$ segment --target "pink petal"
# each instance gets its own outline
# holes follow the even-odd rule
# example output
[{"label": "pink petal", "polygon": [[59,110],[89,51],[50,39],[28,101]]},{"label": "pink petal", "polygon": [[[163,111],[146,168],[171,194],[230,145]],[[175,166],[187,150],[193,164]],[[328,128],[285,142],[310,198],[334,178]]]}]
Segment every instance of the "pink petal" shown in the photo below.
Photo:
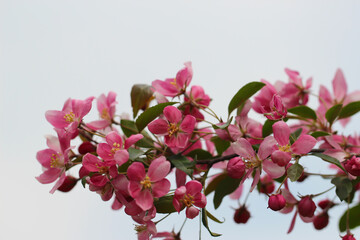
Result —
[{"label": "pink petal", "polygon": [[120,166],[128,161],[129,157],[129,153],[125,150],[120,150],[116,151],[116,152],[114,156],[114,160],[115,158],[116,164],[118,164]]},{"label": "pink petal", "polygon": [[185,148],[187,145],[189,139],[189,135],[184,133],[179,133],[175,138],[175,146],[172,147],[182,148]]},{"label": "pink petal", "polygon": [[66,178],[66,176],[65,172],[63,172],[59,179],[55,184],[53,187],[50,191],[51,194],[53,194],[64,182]]},{"label": "pink petal", "polygon": [[127,175],[129,179],[129,180],[133,181],[137,181],[139,182],[143,180],[146,176],[145,168],[143,164],[139,162],[133,162],[129,167],[127,171]]},{"label": "pink petal", "polygon": [[274,150],[274,146],[276,145],[276,141],[274,137],[270,136],[267,136],[260,145],[259,148],[258,154],[260,158],[262,160],[268,157]]},{"label": "pink petal", "polygon": [[124,148],[127,149],[140,140],[144,137],[142,134],[134,134],[136,135],[131,135],[130,137],[125,140]]},{"label": "pink petal", "polygon": [[190,115],[186,115],[182,122],[180,126],[180,130],[181,130],[189,134],[191,134],[193,132],[196,122],[196,121],[195,117],[194,117]]},{"label": "pink petal", "polygon": [[113,204],[112,203],[111,208],[114,210],[118,210],[122,208],[123,204],[116,199],[118,198],[115,198]]},{"label": "pink petal", "polygon": [[173,201],[173,205],[175,209],[178,213],[182,210],[182,205],[178,198],[175,198],[174,196]]},{"label": "pink petal", "polygon": [[[178,90],[175,86],[168,82],[159,80],[156,80],[152,82],[152,86],[155,90],[157,92],[165,96],[168,96],[173,97],[177,95],[178,94]],[[172,78],[171,81],[173,80]]]},{"label": "pink petal", "polygon": [[46,137],[46,141],[47,145],[50,149],[55,150],[57,152],[61,152],[60,141],[59,143],[59,138],[51,135],[47,135]]},{"label": "pink petal", "polygon": [[86,124],[86,126],[93,130],[98,130],[103,129],[110,125],[112,123],[107,120],[97,120]]},{"label": "pink petal", "polygon": [[36,178],[40,183],[45,184],[51,183],[55,181],[59,176],[59,175],[62,170],[57,168],[51,168],[49,169],[44,171],[40,176],[36,177]]},{"label": "pink petal", "polygon": [[176,189],[174,194],[174,198],[178,199],[182,199],[186,193],[187,191],[186,187],[184,186],[182,186]]},{"label": "pink petal", "polygon": [[184,186],[186,181],[186,177],[187,175],[186,173],[178,169],[175,170],[176,181],[176,185],[177,187]]},{"label": "pink petal", "polygon": [[326,87],[322,85],[320,85],[319,94],[319,100],[321,105],[324,105],[325,104],[327,110],[330,106],[328,105],[332,104],[332,100],[333,101],[330,93]]},{"label": "pink petal", "polygon": [[50,110],[45,113],[45,116],[48,122],[54,126],[56,128],[64,128],[68,126],[69,124],[70,123],[66,121],[65,116],[65,112],[62,111]]},{"label": "pink petal", "polygon": [[122,147],[122,139],[121,137],[117,132],[113,131],[109,133],[106,136],[106,142],[112,147],[116,147],[113,145],[115,145],[119,144],[121,149]]},{"label": "pink petal", "polygon": [[109,144],[105,143],[99,143],[96,152],[97,150],[97,153],[102,159],[107,160],[112,160],[114,157],[112,150],[111,152],[112,148]]},{"label": "pink petal", "polygon": [[171,123],[179,123],[181,121],[182,117],[182,112],[181,114],[180,110],[173,106],[168,106],[164,108],[163,113],[167,120]]},{"label": "pink petal", "polygon": [[134,181],[130,181],[128,187],[128,191],[130,195],[134,198],[138,197],[139,193],[140,194],[142,187],[142,185],[138,182]]},{"label": "pink petal", "polygon": [[257,185],[259,181],[260,177],[260,175],[261,173],[259,168],[257,168],[255,173],[254,177],[250,190],[251,193]]},{"label": "pink petal", "polygon": [[170,170],[171,165],[169,161],[168,162],[164,156],[162,156],[152,161],[149,167],[148,171],[148,175],[151,181],[152,182],[156,182],[166,177]]},{"label": "pink petal", "polygon": [[239,198],[241,197],[243,190],[243,184],[241,184],[234,192],[229,195],[229,198],[235,200],[241,199]]},{"label": "pink petal", "polygon": [[120,193],[124,195],[128,195],[129,194],[128,189],[129,182],[127,178],[123,175],[118,175],[117,177],[112,180],[112,184],[115,190],[120,192]]},{"label": "pink petal", "polygon": [[277,150],[272,153],[271,158],[273,162],[280,166],[286,166],[292,158],[290,153],[281,151],[279,150]]},{"label": "pink petal", "polygon": [[290,129],[288,125],[283,121],[281,121],[274,123],[272,127],[273,129],[274,137],[279,144],[279,145],[284,146],[288,144],[289,142],[290,133]]},{"label": "pink petal", "polygon": [[154,197],[161,197],[165,195],[169,192],[171,183],[166,179],[163,179],[159,181],[152,184],[152,193]]},{"label": "pink petal", "polygon": [[99,167],[100,160],[95,156],[89,153],[87,153],[83,158],[82,163],[83,165],[88,171],[93,172],[98,172],[99,170],[98,165]]},{"label": "pink petal", "polygon": [[273,163],[271,160],[267,159],[266,158],[263,162],[263,170],[273,179],[278,178],[284,175],[285,173],[285,167],[282,167],[277,164]]},{"label": "pink petal", "polygon": [[296,218],[298,211],[296,211],[292,219],[291,224],[289,228],[287,233],[289,234],[289,232],[290,234],[293,229],[295,225]]},{"label": "pink petal", "polygon": [[292,144],[291,148],[292,152],[296,153],[297,154],[306,154],[311,151],[311,150],[315,145],[317,142],[315,138],[309,135],[302,135]]},{"label": "pink petal", "polygon": [[157,119],[148,124],[148,127],[149,131],[155,134],[167,134],[168,132],[169,125],[167,121],[163,119]]},{"label": "pink petal", "polygon": [[176,81],[177,85],[181,88],[186,88],[184,87],[189,86],[192,79],[193,73],[192,65],[191,62],[188,62],[184,63],[185,67],[178,72],[176,76]]},{"label": "pink petal", "polygon": [[186,192],[191,195],[193,196],[198,193],[201,192],[202,188],[203,188],[202,184],[198,181],[197,180],[193,180],[186,183],[185,188],[186,186]]},{"label": "pink petal", "polygon": [[244,138],[240,138],[235,142],[231,144],[231,146],[235,153],[246,159],[251,159],[255,157],[255,152],[252,147],[250,143]]},{"label": "pink petal", "polygon": [[47,149],[39,151],[38,150],[36,157],[39,162],[42,166],[46,168],[50,168],[51,166],[51,162],[53,155],[54,155],[58,156],[57,152],[51,149]]},{"label": "pink petal", "polygon": [[200,193],[197,193],[194,197],[194,205],[200,208],[204,208],[206,206],[207,202],[207,200],[204,194],[199,192]]},{"label": "pink petal", "polygon": [[142,190],[135,199],[136,204],[143,210],[145,211],[149,209],[153,206],[153,197],[150,191],[148,190]]},{"label": "pink petal", "polygon": [[347,91],[347,84],[342,71],[341,69],[337,69],[336,73],[332,82],[334,95],[336,100],[341,101],[345,98]]},{"label": "pink petal", "polygon": [[193,206],[189,207],[186,210],[186,217],[190,219],[192,219],[196,217],[199,213],[200,210],[196,208]]}]

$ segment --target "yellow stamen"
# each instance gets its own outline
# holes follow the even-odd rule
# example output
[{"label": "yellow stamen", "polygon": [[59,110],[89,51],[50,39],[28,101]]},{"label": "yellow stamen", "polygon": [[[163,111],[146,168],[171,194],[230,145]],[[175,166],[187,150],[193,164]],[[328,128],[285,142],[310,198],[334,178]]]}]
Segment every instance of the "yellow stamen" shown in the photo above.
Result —
[{"label": "yellow stamen", "polygon": [[279,150],[285,152],[290,152],[290,150],[291,146],[289,145],[285,145],[283,146],[279,146]]},{"label": "yellow stamen", "polygon": [[169,136],[170,137],[174,134],[175,134],[179,131],[179,127],[174,123],[170,123],[169,126],[168,130]]},{"label": "yellow stamen", "polygon": [[107,108],[104,108],[102,111],[101,115],[100,116],[102,119],[109,120],[110,122],[111,118]]},{"label": "yellow stamen", "polygon": [[121,148],[121,145],[120,144],[115,142],[114,144],[113,142],[113,148],[111,150],[112,153],[115,154],[117,150],[118,152]]},{"label": "yellow stamen", "polygon": [[53,168],[59,168],[63,166],[63,165],[60,160],[59,157],[59,155],[57,154],[52,154],[51,160],[50,163],[50,167]]},{"label": "yellow stamen", "polygon": [[97,163],[96,165],[98,169],[98,172],[101,174],[108,172],[109,167],[105,166],[99,166]]},{"label": "yellow stamen", "polygon": [[176,80],[176,78],[174,78],[173,81],[172,81],[169,83],[175,86],[177,85]]},{"label": "yellow stamen", "polygon": [[74,121],[75,115],[73,112],[69,112],[71,113],[65,114],[64,119],[65,117],[66,122],[70,123]]},{"label": "yellow stamen", "polygon": [[144,187],[142,188],[147,189],[151,188],[151,182],[149,177],[147,176],[146,175],[145,179],[140,182],[140,184]]},{"label": "yellow stamen", "polygon": [[181,202],[183,202],[183,204],[187,207],[191,207],[194,203],[193,199],[195,198],[191,195],[190,194],[186,194],[183,198],[182,200],[181,198]]}]

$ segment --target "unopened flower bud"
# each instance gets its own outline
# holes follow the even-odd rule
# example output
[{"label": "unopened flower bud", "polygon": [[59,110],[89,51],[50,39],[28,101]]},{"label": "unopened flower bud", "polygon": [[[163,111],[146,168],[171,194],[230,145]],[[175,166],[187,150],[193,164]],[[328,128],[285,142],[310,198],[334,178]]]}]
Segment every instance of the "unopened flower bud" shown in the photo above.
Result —
[{"label": "unopened flower bud", "polygon": [[297,181],[298,182],[302,182],[309,176],[303,171],[301,175]]},{"label": "unopened flower bud", "polygon": [[83,155],[87,153],[96,152],[96,147],[92,144],[90,143],[92,142],[83,142],[79,147],[78,149],[79,153]]},{"label": "unopened flower bud", "polygon": [[310,196],[308,195],[304,197],[303,197],[298,204],[298,206],[299,214],[304,217],[310,217],[310,218],[314,216],[314,211],[315,213],[316,206],[314,202]]},{"label": "unopened flower bud", "polygon": [[334,206],[334,203],[328,199],[325,199],[321,201],[318,203],[318,206],[322,209],[330,208]]},{"label": "unopened flower bud", "polygon": [[260,188],[259,190],[261,193],[270,194],[275,190],[275,186],[274,181],[269,175],[265,175],[265,176],[261,178],[260,183]]},{"label": "unopened flower bud", "polygon": [[73,188],[76,184],[77,183],[77,179],[75,177],[71,176],[66,176],[65,180],[64,181],[57,190],[61,191],[62,192],[68,192],[73,189]]},{"label": "unopened flower bud", "polygon": [[343,239],[341,240],[356,240],[353,235],[354,234],[349,233],[347,234],[341,238]]},{"label": "unopened flower bud", "polygon": [[355,156],[354,155],[351,159],[347,160],[344,164],[344,168],[351,174],[355,176],[360,176],[360,158]]},{"label": "unopened flower bud", "polygon": [[329,219],[329,214],[328,216],[327,212],[324,212],[314,217],[313,222],[313,226],[314,224],[315,229],[320,230],[324,228],[328,225]]},{"label": "unopened flower bud", "polygon": [[282,194],[277,194],[275,195],[271,195],[269,198],[268,203],[268,207],[274,211],[278,211],[284,208],[286,204],[286,201]]},{"label": "unopened flower bud", "polygon": [[237,179],[242,178],[245,172],[246,166],[245,168],[245,164],[242,159],[243,158],[237,157],[230,159],[227,166],[227,171],[229,176]]},{"label": "unopened flower bud", "polygon": [[239,224],[242,223],[246,223],[250,217],[250,213],[245,206],[241,206],[240,208],[235,211],[234,217],[234,221]]}]

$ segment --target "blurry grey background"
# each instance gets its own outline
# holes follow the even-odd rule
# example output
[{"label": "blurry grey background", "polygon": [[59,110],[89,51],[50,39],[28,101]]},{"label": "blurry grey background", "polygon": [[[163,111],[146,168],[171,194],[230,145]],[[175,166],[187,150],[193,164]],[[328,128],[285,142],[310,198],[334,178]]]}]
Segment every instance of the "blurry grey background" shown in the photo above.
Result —
[{"label": "blurry grey background", "polygon": [[[192,60],[194,72],[193,85],[202,85],[213,100],[210,106],[222,116],[226,115],[227,104],[239,88],[249,81],[257,81],[263,78],[273,82],[280,79],[287,81],[283,68],[287,67],[298,70],[304,78],[312,76],[315,94],[321,83],[331,88],[330,83],[337,68],[343,68],[350,90],[359,89],[360,66],[360,3],[356,1],[296,1],[184,0],[142,0],[120,1],[68,0],[56,1],[0,0],[0,112],[0,161],[1,165],[0,222],[0,239],[75,239],[136,239],[133,222],[121,211],[111,211],[109,202],[103,203],[99,196],[78,185],[72,192],[49,194],[52,185],[41,185],[35,179],[42,171],[35,157],[37,151],[46,148],[44,135],[55,133],[44,117],[45,110],[60,109],[67,98],[83,99],[89,96],[98,96],[111,90],[117,92],[117,113],[130,112],[130,88],[135,83],[150,84],[152,80],[173,77],[185,61]],[[331,217],[329,226],[321,231],[315,231],[312,224],[305,224],[298,218],[294,231],[289,235],[285,235],[293,214],[285,215],[268,211],[265,197],[254,192],[248,202],[252,217],[246,225],[236,225],[232,219],[233,211],[230,207],[238,207],[235,201],[226,201],[214,214],[227,220],[223,225],[210,222],[212,231],[224,234],[219,239],[338,239],[337,218]],[[198,218],[187,222],[182,234],[184,239],[198,239]],[[171,221],[158,224],[158,231],[179,229],[184,216],[177,219],[176,215]],[[312,178],[311,193],[316,193],[326,189],[329,185]],[[349,124],[347,132],[358,132],[358,118]],[[344,208],[330,212],[331,216],[339,217]],[[211,239],[206,229],[202,229],[202,239]],[[358,229],[353,232],[360,238]],[[318,103],[312,100],[313,107]]]}]

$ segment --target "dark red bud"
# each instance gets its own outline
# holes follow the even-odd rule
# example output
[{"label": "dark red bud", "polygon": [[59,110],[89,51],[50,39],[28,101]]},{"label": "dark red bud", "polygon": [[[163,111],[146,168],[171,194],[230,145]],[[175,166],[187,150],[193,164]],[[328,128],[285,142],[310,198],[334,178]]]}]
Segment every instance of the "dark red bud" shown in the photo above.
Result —
[{"label": "dark red bud", "polygon": [[282,194],[278,194],[274,195],[271,195],[269,198],[268,203],[268,207],[273,210],[276,211],[278,211],[284,208],[286,204],[286,201]]},{"label": "dark red bud", "polygon": [[308,217],[310,218],[314,216],[314,211],[315,213],[316,206],[314,202],[310,196],[309,195],[304,197],[303,197],[298,204],[298,206],[299,214],[304,217]]},{"label": "dark red bud", "polygon": [[315,229],[320,230],[324,228],[328,225],[329,220],[329,216],[328,216],[327,212],[324,212],[314,217],[313,222],[313,226],[314,224]]},{"label": "dark red bud", "polygon": [[235,178],[237,179],[242,178],[245,172],[246,166],[245,168],[245,164],[242,159],[243,158],[237,157],[230,159],[227,166],[227,170],[228,174],[231,178]]},{"label": "dark red bud", "polygon": [[83,142],[79,147],[78,149],[79,153],[83,155],[87,153],[96,152],[96,147],[90,142]]},{"label": "dark red bud", "polygon": [[245,206],[241,206],[240,208],[235,211],[234,217],[234,221],[239,224],[242,223],[246,223],[250,217],[250,213]]},{"label": "dark red bud", "polygon": [[298,182],[302,182],[309,176],[304,172],[302,172],[302,173],[298,180],[296,181]]},{"label": "dark red bud", "polygon": [[328,199],[325,199],[321,201],[318,203],[318,206],[322,209],[330,208],[334,206],[334,203],[332,202]]},{"label": "dark red bud", "polygon": [[260,181],[260,188],[259,190],[261,193],[270,194],[275,190],[275,185],[273,179],[271,179],[271,177],[267,175],[265,175]]},{"label": "dark red bud", "polygon": [[349,233],[347,234],[341,238],[343,239],[341,240],[356,240],[353,235],[354,234]]},{"label": "dark red bud", "polygon": [[68,192],[73,189],[73,188],[76,184],[77,183],[77,179],[75,177],[71,176],[66,176],[65,180],[62,184],[57,190],[61,191],[62,192]]},{"label": "dark red bud", "polygon": [[344,163],[343,164],[345,169],[351,174],[355,176],[360,176],[360,158],[355,156],[352,157],[352,158],[348,160]]}]

